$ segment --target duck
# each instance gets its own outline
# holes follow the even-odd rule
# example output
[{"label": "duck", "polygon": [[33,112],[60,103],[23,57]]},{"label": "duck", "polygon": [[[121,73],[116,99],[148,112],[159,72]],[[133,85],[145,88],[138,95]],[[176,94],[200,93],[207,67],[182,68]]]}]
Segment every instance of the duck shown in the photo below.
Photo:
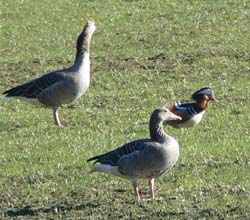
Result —
[{"label": "duck", "polygon": [[176,139],[165,132],[163,126],[164,121],[181,120],[181,117],[172,113],[169,109],[162,107],[154,110],[150,116],[149,125],[150,138],[134,140],[123,145],[109,152],[88,159],[87,162],[92,162],[93,166],[91,172],[100,172],[124,178],[129,179],[133,187],[136,199],[139,203],[143,200],[140,191],[138,180],[143,179],[148,180],[151,196],[151,200],[155,199],[155,195],[154,191],[155,187],[155,179],[170,170],[176,163],[179,157],[179,145]]},{"label": "duck", "polygon": [[209,87],[204,87],[200,89],[193,93],[191,97],[193,101],[183,102],[179,101],[175,102],[175,104],[169,107],[170,111],[177,115],[178,115],[183,119],[181,120],[171,121],[165,122],[169,125],[175,128],[189,128],[198,125],[201,121],[204,115],[208,108],[209,103],[212,101],[218,101],[215,97],[214,91]]},{"label": "duck", "polygon": [[68,68],[53,71],[34,79],[3,92],[3,95],[8,98],[15,97],[27,100],[33,103],[40,103],[44,106],[52,108],[53,112],[53,117],[56,125],[60,127],[64,127],[60,120],[59,115],[59,109],[62,105],[71,103],[80,98],[88,89],[90,85],[90,45],[92,36],[96,29],[95,21],[88,21],[84,26],[82,31],[79,35],[77,39],[76,46],[76,53],[74,63]]}]

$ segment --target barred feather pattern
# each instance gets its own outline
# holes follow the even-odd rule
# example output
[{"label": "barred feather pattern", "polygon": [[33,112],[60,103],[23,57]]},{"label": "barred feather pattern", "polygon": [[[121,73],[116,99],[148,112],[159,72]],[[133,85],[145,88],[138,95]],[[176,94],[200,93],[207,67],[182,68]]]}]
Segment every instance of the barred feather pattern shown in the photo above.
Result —
[{"label": "barred feather pattern", "polygon": [[117,164],[120,159],[121,158],[126,155],[128,155],[136,151],[140,151],[144,149],[147,146],[144,144],[151,142],[151,140],[149,139],[142,139],[131,142],[130,142],[114,150],[104,154],[97,156],[91,158],[86,161],[90,162],[88,161],[94,161],[94,163],[98,163],[107,164],[114,166],[117,166]]},{"label": "barred feather pattern", "polygon": [[54,84],[65,79],[64,75],[62,72],[58,71],[59,72],[52,72],[45,75],[36,79],[32,80],[28,82],[13,88],[4,92],[3,94],[7,96],[5,97],[23,97],[32,99],[37,98],[40,93]]},{"label": "barred feather pattern", "polygon": [[189,120],[189,119],[203,111],[204,110],[198,107],[197,106],[195,102],[183,102],[177,101],[174,106],[174,112],[182,117],[182,122],[185,121]]}]

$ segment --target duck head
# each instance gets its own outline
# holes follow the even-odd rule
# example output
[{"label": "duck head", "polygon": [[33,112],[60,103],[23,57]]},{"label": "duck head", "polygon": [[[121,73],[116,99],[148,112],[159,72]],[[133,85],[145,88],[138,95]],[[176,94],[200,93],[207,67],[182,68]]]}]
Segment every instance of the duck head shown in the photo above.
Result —
[{"label": "duck head", "polygon": [[215,97],[214,91],[209,87],[205,87],[200,89],[199,90],[192,94],[192,99],[195,100],[199,108],[206,110],[208,107],[209,102],[212,101],[217,101],[217,99]]}]

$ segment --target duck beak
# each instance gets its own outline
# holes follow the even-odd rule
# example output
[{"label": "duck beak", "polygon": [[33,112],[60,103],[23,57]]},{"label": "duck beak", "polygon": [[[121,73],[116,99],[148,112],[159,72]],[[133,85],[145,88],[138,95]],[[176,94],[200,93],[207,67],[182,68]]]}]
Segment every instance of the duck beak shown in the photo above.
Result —
[{"label": "duck beak", "polygon": [[218,98],[217,100],[214,96],[211,96],[210,99],[211,101],[218,102]]}]

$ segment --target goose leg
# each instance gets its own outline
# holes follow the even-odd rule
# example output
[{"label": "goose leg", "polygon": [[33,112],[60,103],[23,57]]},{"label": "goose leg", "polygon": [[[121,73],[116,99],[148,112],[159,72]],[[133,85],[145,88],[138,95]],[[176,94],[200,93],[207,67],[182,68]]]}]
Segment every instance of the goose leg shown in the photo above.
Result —
[{"label": "goose leg", "polygon": [[150,179],[149,180],[150,191],[151,197],[154,201],[155,197],[154,191],[155,189],[155,180],[156,179],[152,178]]},{"label": "goose leg", "polygon": [[58,113],[59,108],[58,107],[54,107],[56,108],[53,108],[53,115],[55,122],[56,125],[62,128],[64,127],[61,123],[59,117],[59,111]]},{"label": "goose leg", "polygon": [[135,194],[138,204],[141,200],[140,191],[138,186],[137,181],[134,181],[132,182]]}]

